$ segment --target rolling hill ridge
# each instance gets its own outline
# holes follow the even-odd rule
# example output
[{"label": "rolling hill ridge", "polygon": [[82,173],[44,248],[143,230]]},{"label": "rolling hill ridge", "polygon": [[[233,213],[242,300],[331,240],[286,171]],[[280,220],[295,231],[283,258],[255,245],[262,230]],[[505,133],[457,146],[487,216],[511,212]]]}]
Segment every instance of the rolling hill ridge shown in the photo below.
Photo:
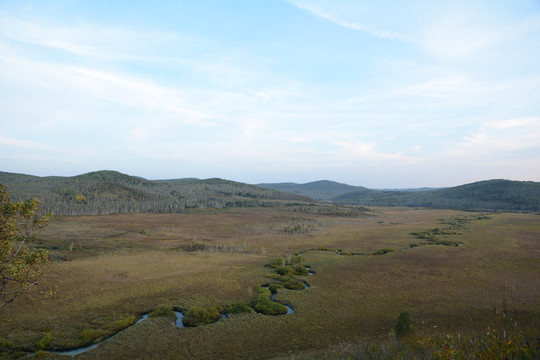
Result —
[{"label": "rolling hill ridge", "polygon": [[492,210],[536,212],[540,211],[540,183],[528,181],[515,181],[498,179],[477,182],[449,188],[432,189],[428,188],[400,190],[376,190],[325,180],[317,181],[304,184],[288,183],[268,183],[253,185],[216,178],[202,180],[193,178],[162,180],[148,180],[141,177],[127,175],[116,171],[105,170],[69,177],[52,176],[48,177],[41,177],[30,175],[0,172],[0,184],[6,185],[13,199],[18,200],[37,197],[41,200],[44,210],[53,212],[59,215],[87,215],[140,212],[182,212],[195,208],[252,207],[302,203],[318,201],[337,205],[374,206],[398,206],[469,210]]},{"label": "rolling hill ridge", "polygon": [[147,212],[165,213],[183,212],[188,209],[199,208],[244,207],[269,206],[290,202],[314,201],[304,196],[232,181],[214,178],[202,180],[192,178],[171,180],[150,180],[113,171],[98,171],[71,177],[40,177],[29,175],[0,172],[0,183],[6,186],[12,198],[16,200],[38,197],[42,203],[43,210],[52,212],[59,215],[92,215],[118,213]]},{"label": "rolling hill ridge", "polygon": [[321,201],[332,201],[339,196],[358,191],[368,190],[367,188],[359,186],[354,186],[327,180],[321,180],[304,184],[288,183],[267,183],[257,184],[255,185],[269,189],[278,190],[309,197]]},{"label": "rolling hill ridge", "polygon": [[499,179],[476,182],[454,187],[438,189],[408,189],[408,191],[388,190],[375,190],[362,187],[358,187],[332,182],[315,182],[304,184],[285,183],[281,184],[259,184],[267,188],[278,189],[308,196],[320,201],[327,201],[337,204],[372,206],[400,206],[456,209],[465,210],[494,210],[535,212],[540,210],[540,183],[528,181],[515,181]]}]

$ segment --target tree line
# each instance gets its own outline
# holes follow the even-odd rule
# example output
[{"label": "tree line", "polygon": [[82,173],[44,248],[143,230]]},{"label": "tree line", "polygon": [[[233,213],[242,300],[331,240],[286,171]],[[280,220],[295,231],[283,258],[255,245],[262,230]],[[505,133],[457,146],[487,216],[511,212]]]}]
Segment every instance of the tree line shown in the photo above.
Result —
[{"label": "tree line", "polygon": [[157,213],[170,213],[185,212],[191,209],[209,208],[274,206],[286,203],[296,204],[312,200],[306,197],[247,184],[220,179],[209,179],[205,180],[193,179],[163,180],[152,181],[112,171],[100,171],[72,177],[38,177],[20,174],[0,173],[0,183],[6,185],[15,200],[20,200],[36,197],[40,199],[44,211],[60,215],[102,215],[118,213],[150,212]]}]

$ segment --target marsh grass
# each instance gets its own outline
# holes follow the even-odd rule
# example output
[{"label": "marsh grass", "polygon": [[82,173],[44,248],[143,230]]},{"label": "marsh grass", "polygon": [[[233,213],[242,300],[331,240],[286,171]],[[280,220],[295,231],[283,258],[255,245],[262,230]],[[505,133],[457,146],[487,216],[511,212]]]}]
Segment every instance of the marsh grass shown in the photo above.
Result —
[{"label": "marsh grass", "polygon": [[[499,333],[495,328],[487,327],[483,333],[458,333],[454,332],[445,334],[424,331],[410,337],[405,340],[405,345],[411,354],[417,354],[417,357],[429,359],[433,358],[438,359],[446,359],[450,360],[459,359],[520,359],[527,360],[538,359],[540,356],[540,345],[537,340],[538,338],[538,329],[525,328],[513,329]],[[537,335],[530,335],[535,332]]]},{"label": "marsh grass", "polygon": [[153,318],[154,317],[164,316],[167,317],[175,317],[173,305],[161,304],[153,311],[149,313],[149,317]]},{"label": "marsh grass", "polygon": [[463,230],[470,230],[471,226],[471,222],[481,220],[488,220],[492,218],[484,214],[478,215],[456,215],[445,218],[438,219],[439,222],[444,225],[449,225],[446,227],[436,227],[430,230],[424,231],[416,231],[409,233],[416,238],[426,240],[419,243],[411,243],[408,247],[414,247],[426,245],[462,246],[464,242],[447,239],[451,236],[463,235],[463,233],[456,231],[456,229]]},{"label": "marsh grass", "polygon": [[39,349],[42,350],[50,348],[50,345],[53,340],[53,336],[51,332],[45,332],[43,335],[42,339],[37,344]]},{"label": "marsh grass", "polygon": [[306,286],[304,282],[300,280],[292,278],[288,277],[290,278],[288,278],[281,282],[282,286],[286,289],[293,290],[301,290],[305,289]]},{"label": "marsh grass", "polygon": [[490,316],[492,325],[479,328],[470,327],[461,331],[449,330],[447,331],[417,323],[413,325],[408,312],[401,312],[395,327],[395,332],[380,338],[375,342],[367,342],[365,339],[332,345],[325,349],[301,351],[293,356],[278,357],[274,360],[328,359],[364,359],[368,360],[383,359],[426,359],[459,360],[477,359],[481,360],[504,359],[514,359],[531,360],[540,358],[540,331],[535,319],[525,319],[521,322],[516,321],[515,314],[504,308],[496,308],[495,313]]},{"label": "marsh grass", "polygon": [[396,249],[390,248],[382,248],[384,249],[379,249],[373,252],[372,255],[383,255],[394,251]]},{"label": "marsh grass", "polygon": [[[134,314],[142,314],[154,309],[162,302],[185,308],[192,306],[215,306],[247,299],[247,289],[264,274],[263,264],[266,259],[256,256],[219,254],[202,256],[193,254],[152,252],[120,255],[109,255],[53,264],[51,270],[58,284],[58,295],[38,307],[32,302],[22,302],[8,310],[0,323],[1,337],[13,344],[11,351],[22,350],[36,350],[42,337],[41,328],[50,327],[55,335],[51,344],[52,348],[73,348],[102,339],[134,323],[137,318]],[[51,314],[57,314],[52,321]],[[23,327],[19,324],[32,324]]]},{"label": "marsh grass", "polygon": [[112,320],[108,319],[101,321],[102,325],[98,327],[88,328],[81,331],[79,336],[83,344],[98,342],[132,325],[137,321],[137,317],[134,315],[126,314],[124,315]]},{"label": "marsh grass", "polygon": [[442,333],[430,330],[426,332],[422,331],[404,338],[400,341],[390,338],[380,340],[375,343],[369,343],[357,341],[335,344],[323,350],[313,350],[303,351],[293,356],[278,357],[274,360],[299,360],[322,359],[332,360],[351,359],[377,360],[412,359],[469,360],[467,359],[488,360],[501,359],[532,360],[540,358],[540,345],[534,336],[533,331],[538,336],[537,329],[517,330],[502,336],[489,327],[483,333]]},{"label": "marsh grass", "polygon": [[283,284],[279,283],[273,283],[268,285],[268,289],[273,293],[275,294],[280,289],[284,288]]},{"label": "marsh grass", "polygon": [[[0,357],[16,356],[22,350],[36,350],[45,333],[52,333],[51,348],[72,348],[103,335],[100,331],[121,318],[153,311],[160,304],[173,304],[175,308],[220,308],[232,304],[249,302],[263,293],[251,290],[265,283],[276,284],[276,301],[289,303],[296,310],[292,316],[267,316],[253,312],[241,313],[212,325],[185,329],[177,329],[167,317],[158,316],[126,329],[96,349],[80,356],[87,359],[145,359],[160,354],[161,359],[262,358],[327,349],[343,344],[343,350],[366,346],[365,351],[380,349],[384,355],[408,350],[404,342],[388,339],[401,310],[408,309],[417,330],[424,326],[432,336],[471,333],[471,329],[497,328],[492,311],[503,299],[510,305],[515,297],[518,322],[528,318],[538,328],[540,310],[538,276],[540,270],[539,217],[531,214],[490,214],[488,219],[471,218],[466,222],[458,219],[479,215],[455,211],[390,208],[372,208],[369,216],[355,218],[303,213],[303,217],[317,222],[317,231],[307,234],[290,234],[276,231],[262,232],[250,228],[249,224],[285,224],[297,214],[275,209],[229,209],[188,214],[146,214],[58,218],[42,239],[42,246],[58,245],[57,254],[68,260],[52,263],[49,281],[59,284],[56,296],[41,305],[24,299],[7,308],[0,322],[0,343],[10,344],[0,351]],[[274,265],[294,268],[295,264],[309,264],[318,275],[309,277],[310,288],[299,291],[278,287],[292,275],[278,275],[269,265],[278,257]],[[459,235],[438,235],[464,244],[458,247],[430,246],[409,247],[412,232],[451,226]],[[179,247],[192,243],[239,246],[246,244],[247,252],[182,251]],[[342,249],[367,256],[338,256],[333,249]],[[384,248],[397,249],[382,256],[366,255]],[[79,336],[85,329],[97,331],[86,339]],[[319,248],[329,251],[306,251],[298,258],[288,255]],[[45,354],[43,358],[60,358],[60,354]],[[263,305],[270,295],[264,294],[258,302]],[[159,227],[167,227],[172,231],[157,232]],[[156,229],[145,236],[144,229]]]},{"label": "marsh grass", "polygon": [[309,275],[309,272],[305,265],[303,265],[301,256],[286,255],[288,256],[276,259],[275,259],[265,266],[273,268],[273,273],[267,275],[267,278],[273,279],[276,282],[268,286],[272,293],[276,293],[278,289],[283,288],[291,290],[304,290],[307,286],[305,282],[294,277],[296,275],[301,276],[305,276]]},{"label": "marsh grass", "polygon": [[277,294],[279,289],[300,290],[307,288],[307,283],[297,279],[293,275],[299,275],[304,276],[309,274],[308,270],[302,263],[302,258],[298,256],[289,255],[285,257],[275,259],[264,266],[272,268],[274,272],[265,276],[275,281],[270,284],[263,284],[258,290],[258,294],[247,304],[257,312],[267,315],[281,315],[287,313],[287,307],[280,303],[272,301],[272,294]]},{"label": "marsh grass", "polygon": [[235,314],[248,313],[253,312],[253,309],[246,303],[242,302],[238,302],[233,304],[223,306],[219,308],[219,312],[223,314]]},{"label": "marsh grass", "polygon": [[281,315],[286,313],[287,309],[284,305],[274,302],[270,300],[271,295],[271,291],[264,287],[258,288],[258,294],[247,304],[257,312],[262,314],[269,315]]},{"label": "marsh grass", "polygon": [[215,307],[204,308],[200,307],[191,307],[184,315],[182,321],[185,326],[189,327],[193,327],[207,324],[212,323],[220,319],[221,315],[218,309]]}]

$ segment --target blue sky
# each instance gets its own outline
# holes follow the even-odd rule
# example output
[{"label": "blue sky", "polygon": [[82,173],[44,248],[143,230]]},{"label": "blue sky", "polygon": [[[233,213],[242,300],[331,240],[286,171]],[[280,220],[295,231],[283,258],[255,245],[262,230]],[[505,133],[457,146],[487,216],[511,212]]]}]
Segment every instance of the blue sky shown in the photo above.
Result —
[{"label": "blue sky", "polygon": [[456,185],[493,178],[540,181],[540,4],[537,0],[491,1],[358,1],[336,0],[121,1],[75,0],[51,1],[0,0],[0,170],[37,175],[75,175],[104,168],[152,179],[217,177],[244,182],[305,182],[326,179],[373,188],[393,188]]}]

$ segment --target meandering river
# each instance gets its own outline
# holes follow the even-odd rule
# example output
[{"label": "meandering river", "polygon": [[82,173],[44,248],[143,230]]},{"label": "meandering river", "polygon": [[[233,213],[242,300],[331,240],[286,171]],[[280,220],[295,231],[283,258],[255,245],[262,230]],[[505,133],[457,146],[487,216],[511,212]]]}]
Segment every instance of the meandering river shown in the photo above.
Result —
[{"label": "meandering river", "polygon": [[[67,350],[46,350],[49,352],[55,353],[60,355],[64,355],[73,357],[79,354],[92,350],[96,348],[100,345],[112,339],[120,333],[131,327],[135,326],[145,320],[150,316],[146,313],[141,316],[135,323],[128,327],[104,339],[97,343],[89,345]],[[176,317],[174,322],[175,326],[180,328],[184,328],[183,320],[184,314],[179,311],[173,311]],[[288,309],[285,315],[289,315],[294,313],[294,310],[290,306],[286,304],[282,304]],[[271,293],[270,300],[274,302],[275,295],[277,294]],[[218,321],[220,321],[228,317],[223,313]],[[309,266],[306,266],[309,275],[315,274],[311,271]],[[302,282],[305,284],[305,290],[311,286],[305,281]],[[37,354],[34,352],[27,355],[28,356],[33,356]]]}]

